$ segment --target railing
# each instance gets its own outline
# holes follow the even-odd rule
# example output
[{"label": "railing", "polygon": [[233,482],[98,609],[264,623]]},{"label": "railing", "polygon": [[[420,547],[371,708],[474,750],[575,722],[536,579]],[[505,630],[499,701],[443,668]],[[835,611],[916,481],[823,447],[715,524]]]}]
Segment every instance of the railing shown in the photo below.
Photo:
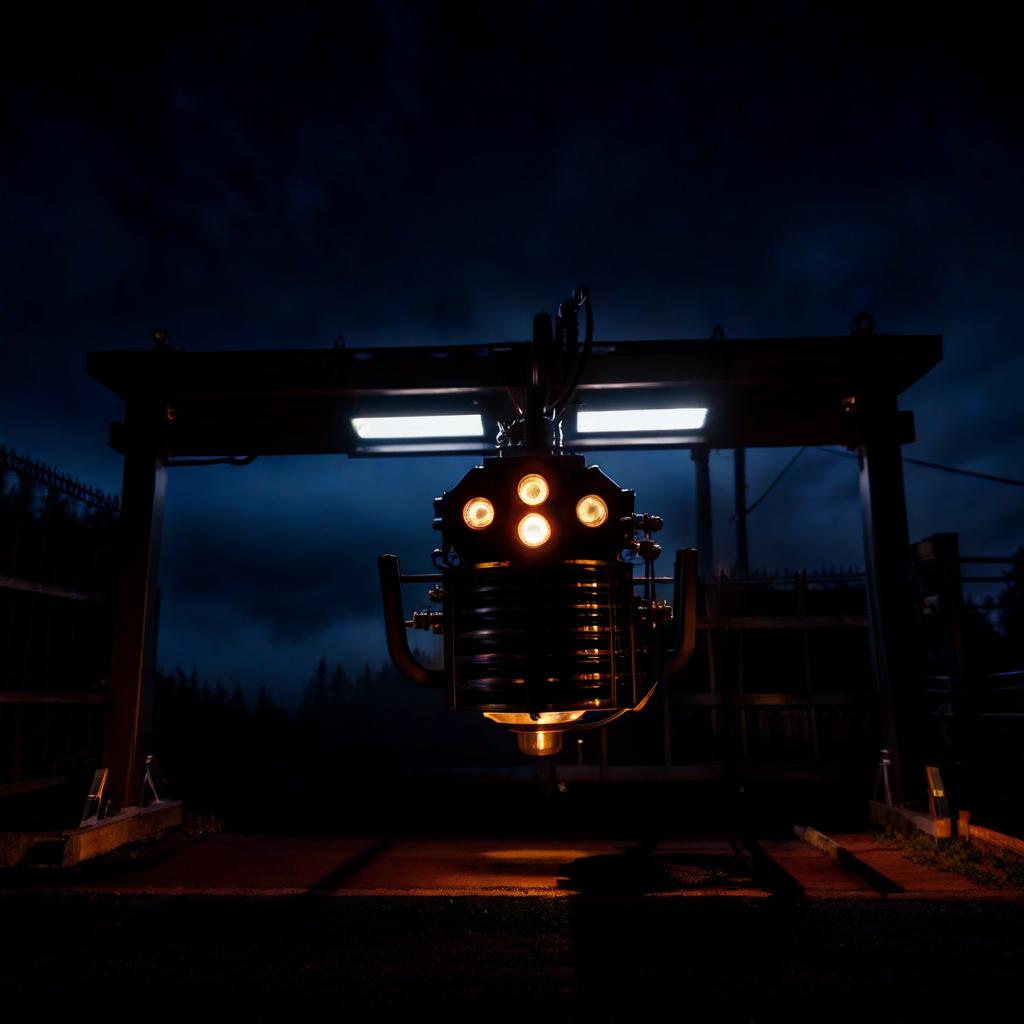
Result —
[{"label": "railing", "polygon": [[8,738],[0,752],[0,799],[39,794],[65,785],[100,748],[107,696],[104,680],[109,660],[109,585],[119,499],[0,445],[0,735]]},{"label": "railing", "polygon": [[[852,568],[754,574],[734,580],[720,575],[705,586],[707,614],[697,619],[699,660],[690,676],[693,689],[672,692],[669,703],[676,715],[710,714],[709,727],[717,742],[723,769],[739,778],[832,779],[855,772],[855,761],[832,738],[835,715],[860,720],[870,712],[873,697],[868,676],[863,573]],[[834,643],[821,644],[822,637],[844,637],[843,645],[856,650],[859,669],[845,672]],[[763,656],[769,648],[775,656]]]},{"label": "railing", "polygon": [[[961,565],[1014,565],[1015,558],[1008,556],[961,556],[959,560]],[[971,576],[965,575],[961,572],[961,582],[978,583],[982,582],[997,583],[1007,583],[1007,575],[991,576]]]},{"label": "railing", "polygon": [[56,469],[19,453],[12,449],[0,444],[0,473],[7,471],[15,474],[23,481],[30,481],[44,487],[51,493],[61,493],[82,504],[94,508],[115,512],[119,510],[119,496],[108,494],[96,488],[86,485],[66,474],[59,473]]},{"label": "railing", "polygon": [[[960,564],[960,574],[959,579],[961,584],[987,584],[991,587],[1001,583],[1004,587],[1015,578],[1012,573],[1004,573],[997,575],[987,575],[965,574],[963,570],[963,566],[1013,566],[1017,560],[1011,556],[961,556],[959,560]],[[982,613],[988,615],[1004,610],[1006,606],[988,597],[983,604],[974,604],[975,608]]]}]

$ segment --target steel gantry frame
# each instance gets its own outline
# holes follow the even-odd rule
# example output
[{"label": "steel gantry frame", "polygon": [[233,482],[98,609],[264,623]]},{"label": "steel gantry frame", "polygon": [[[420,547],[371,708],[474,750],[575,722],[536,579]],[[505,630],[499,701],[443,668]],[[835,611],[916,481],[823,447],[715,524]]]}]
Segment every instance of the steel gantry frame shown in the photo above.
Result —
[{"label": "steel gantry frame", "polygon": [[[453,455],[480,456],[491,452],[499,421],[512,419],[518,396],[529,383],[535,340],[483,345],[186,352],[159,343],[155,350],[88,353],[87,372],[124,401],[124,420],[111,425],[110,444],[124,456],[120,565],[114,596],[113,654],[104,758],[115,798],[125,807],[140,801],[151,732],[159,554],[167,468],[215,458],[245,459],[264,455],[343,454],[353,457]],[[699,431],[577,435],[571,410],[566,418],[565,447],[577,451],[691,449],[697,471],[698,533],[710,545],[708,450],[838,444],[857,450],[873,668],[878,695],[881,742],[894,754],[896,795],[920,763],[918,727],[923,696],[914,680],[909,643],[913,610],[907,568],[909,543],[900,446],[915,440],[913,413],[898,410],[898,396],[943,358],[939,336],[892,336],[864,330],[840,337],[595,342],[573,404],[579,408],[704,407],[710,411]],[[373,415],[422,415],[478,411],[485,426],[480,439],[368,441],[358,437],[351,420]]]}]

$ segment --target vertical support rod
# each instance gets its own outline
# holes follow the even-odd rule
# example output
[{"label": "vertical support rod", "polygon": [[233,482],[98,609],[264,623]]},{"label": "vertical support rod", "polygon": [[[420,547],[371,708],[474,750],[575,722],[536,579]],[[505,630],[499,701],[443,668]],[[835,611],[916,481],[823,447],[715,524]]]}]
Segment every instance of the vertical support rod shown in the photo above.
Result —
[{"label": "vertical support rod", "polygon": [[[30,476],[17,474],[19,491],[9,563],[7,573],[16,578],[19,574],[20,540],[25,527],[25,522],[32,499],[33,482]],[[15,656],[19,599],[23,596],[14,591],[8,591],[8,615],[6,635],[6,650],[2,652],[5,664],[13,665]]]},{"label": "vertical support rod", "polygon": [[[744,764],[749,764],[751,760],[749,735],[750,727],[750,718],[753,717],[759,734],[761,733],[761,724],[760,712],[757,708],[752,710],[741,704],[736,709],[740,730],[740,749]],[[736,662],[735,691],[740,694],[745,692],[744,660],[745,650],[745,631],[741,630],[736,633],[735,642]]]},{"label": "vertical support rod", "polygon": [[908,571],[909,541],[900,442],[896,439],[894,398],[888,409],[881,410],[868,420],[858,455],[859,479],[866,568],[872,663],[878,695],[882,746],[890,751],[894,802],[900,804],[923,791],[923,763],[921,759],[921,734],[925,723],[920,681],[914,677],[912,652],[913,608]]},{"label": "vertical support rod", "polygon": [[531,351],[531,379],[526,391],[526,431],[525,444],[530,452],[549,452],[552,446],[551,423],[545,416],[544,408],[549,386],[547,376],[553,344],[553,329],[550,315],[543,313],[534,315]]},{"label": "vertical support rod", "polygon": [[125,457],[118,549],[119,564],[114,590],[111,667],[109,683],[110,705],[105,726],[104,761],[110,773],[110,795],[121,807],[137,805],[142,797],[145,755],[150,752],[154,687],[155,637],[158,599],[157,578],[166,482],[165,466],[153,450],[143,447],[129,450]]},{"label": "vertical support rod", "polygon": [[946,597],[944,612],[948,617],[947,633],[949,637],[951,661],[950,670],[953,699],[953,755],[957,765],[957,774],[953,779],[958,795],[962,797],[970,793],[968,787],[970,780],[965,771],[974,765],[972,729],[974,705],[972,689],[973,678],[964,635],[964,605],[962,588],[959,539],[957,533],[937,535],[935,539],[942,543],[943,592]]},{"label": "vertical support rod", "polygon": [[736,525],[736,556],[735,567],[737,575],[744,578],[749,572],[749,563],[746,509],[746,448],[739,448],[734,450],[735,521]]},{"label": "vertical support rod", "polygon": [[691,457],[695,465],[696,487],[697,540],[699,575],[705,582],[711,578],[714,564],[713,553],[712,518],[710,474],[707,447],[699,446],[691,449]]},{"label": "vertical support rod", "polygon": [[671,691],[667,680],[662,680],[662,719],[663,741],[663,760],[665,767],[671,767],[673,759],[672,748],[672,736]]},{"label": "vertical support rod", "polygon": [[[728,800],[734,796],[737,779],[736,764],[736,754],[734,748],[733,711],[730,691],[731,687],[727,679],[723,678],[723,685],[719,689],[715,647],[715,631],[709,622],[705,631],[708,678],[711,692],[721,695],[718,707],[721,713],[716,730],[719,746],[723,782]],[[718,609],[718,595],[713,595],[711,588],[705,586],[705,610],[708,618],[714,618]],[[712,722],[715,727],[715,706],[712,705]]]},{"label": "vertical support rod", "polygon": [[937,611],[940,628],[942,661],[940,670],[949,675],[951,703],[953,712],[951,754],[953,764],[947,764],[947,791],[956,795],[958,803],[962,803],[969,793],[967,772],[974,762],[970,724],[973,720],[972,677],[964,634],[964,605],[962,588],[959,540],[957,533],[941,533],[916,546],[919,559],[926,548],[935,560],[935,582],[939,601]]},{"label": "vertical support rod", "polygon": [[[801,637],[805,689],[807,693],[814,693],[814,680],[809,629],[801,628]],[[795,574],[794,582],[796,601],[796,611],[798,619],[803,622],[807,617],[806,586],[806,569]],[[818,707],[812,704],[807,710],[811,737],[813,762],[820,767],[821,761],[818,726]]]}]

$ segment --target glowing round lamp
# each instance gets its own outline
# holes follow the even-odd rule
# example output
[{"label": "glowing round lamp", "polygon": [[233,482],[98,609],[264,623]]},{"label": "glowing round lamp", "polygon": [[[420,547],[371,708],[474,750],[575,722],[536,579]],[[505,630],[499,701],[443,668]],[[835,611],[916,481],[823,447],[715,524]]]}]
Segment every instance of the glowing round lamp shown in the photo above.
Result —
[{"label": "glowing round lamp", "polygon": [[468,500],[463,509],[463,520],[468,527],[475,530],[480,530],[490,526],[494,519],[494,506],[486,498],[478,497]]},{"label": "glowing round lamp", "polygon": [[519,540],[524,545],[531,548],[536,548],[541,546],[551,538],[551,528],[546,518],[538,513],[529,513],[520,520],[517,530]]},{"label": "glowing round lamp", "polygon": [[521,501],[530,506],[540,505],[546,500],[549,494],[549,487],[545,478],[538,474],[529,474],[519,481],[517,492]]},{"label": "glowing round lamp", "polygon": [[598,527],[605,523],[608,517],[608,510],[607,505],[598,495],[587,495],[577,503],[576,511],[577,517],[582,524],[589,527]]}]

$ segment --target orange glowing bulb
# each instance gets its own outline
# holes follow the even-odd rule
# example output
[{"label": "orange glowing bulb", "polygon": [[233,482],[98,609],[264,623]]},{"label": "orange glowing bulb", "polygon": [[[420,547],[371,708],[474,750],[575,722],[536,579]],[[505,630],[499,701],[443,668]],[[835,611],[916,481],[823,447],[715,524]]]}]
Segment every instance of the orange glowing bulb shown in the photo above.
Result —
[{"label": "orange glowing bulb", "polygon": [[478,497],[468,500],[463,509],[463,518],[466,525],[472,529],[479,530],[490,526],[494,519],[494,506],[486,498]]},{"label": "orange glowing bulb", "polygon": [[549,541],[551,534],[551,528],[546,518],[538,513],[529,513],[520,520],[517,530],[520,542],[526,546],[532,548],[538,547]]},{"label": "orange glowing bulb", "polygon": [[576,512],[579,521],[584,525],[590,527],[597,527],[605,523],[608,517],[608,509],[606,503],[596,495],[587,495],[577,503]]},{"label": "orange glowing bulb", "polygon": [[549,487],[545,478],[538,474],[529,474],[519,481],[517,492],[520,499],[527,505],[534,506],[541,504],[546,500],[549,494]]}]

